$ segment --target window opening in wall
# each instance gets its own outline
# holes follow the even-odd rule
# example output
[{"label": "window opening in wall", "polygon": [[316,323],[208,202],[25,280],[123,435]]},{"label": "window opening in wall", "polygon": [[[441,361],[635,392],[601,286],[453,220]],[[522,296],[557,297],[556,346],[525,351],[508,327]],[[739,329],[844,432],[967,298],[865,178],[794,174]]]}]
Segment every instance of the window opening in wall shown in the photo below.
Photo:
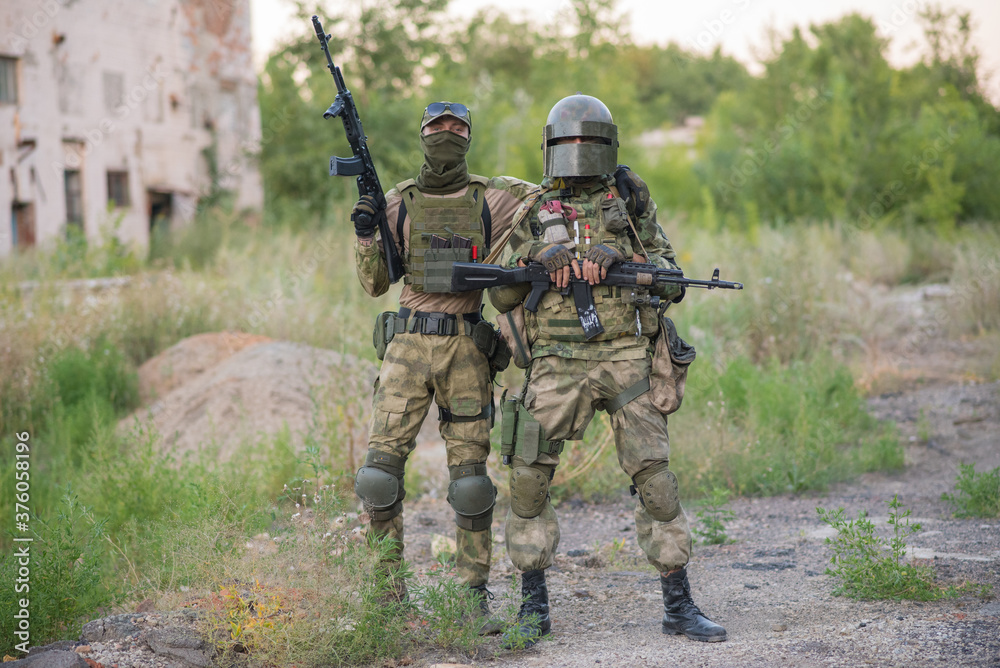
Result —
[{"label": "window opening in wall", "polygon": [[157,229],[169,229],[173,205],[172,193],[166,192],[149,190],[147,192],[149,204],[149,221],[150,231],[153,232]]},{"label": "window opening in wall", "polygon": [[83,221],[82,182],[80,170],[64,170],[64,180],[66,207],[66,223],[82,227]]},{"label": "window opening in wall", "polygon": [[127,207],[131,205],[129,190],[128,171],[114,171],[108,170],[107,175],[108,201],[115,207]]},{"label": "window opening in wall", "polygon": [[17,70],[17,59],[9,57],[0,57],[0,103],[14,104],[18,103]]},{"label": "window opening in wall", "polygon": [[36,240],[35,213],[33,204],[14,202],[12,206],[12,217],[11,221],[12,231],[12,247],[20,249],[35,246]]}]

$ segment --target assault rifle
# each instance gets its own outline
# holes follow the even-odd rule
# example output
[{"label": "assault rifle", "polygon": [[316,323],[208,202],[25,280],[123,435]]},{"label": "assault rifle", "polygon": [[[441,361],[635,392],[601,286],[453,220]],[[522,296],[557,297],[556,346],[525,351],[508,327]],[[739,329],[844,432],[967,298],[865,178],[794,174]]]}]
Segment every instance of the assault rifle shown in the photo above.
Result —
[{"label": "assault rifle", "polygon": [[[524,303],[526,310],[536,312],[542,295],[550,288],[551,283],[549,271],[541,263],[531,262],[527,266],[508,269],[498,265],[471,263],[455,263],[453,267],[451,292],[479,290],[501,286],[528,283],[532,287]],[[607,285],[634,288],[629,296],[630,304],[648,304],[654,308],[660,307],[660,298],[637,291],[670,284],[683,286],[743,290],[743,283],[719,280],[719,268],[715,269],[711,280],[699,280],[686,278],[680,269],[663,269],[653,264],[630,262],[621,262],[613,265],[608,269],[606,278],[601,278],[601,285]],[[604,332],[595,308],[591,286],[586,280],[571,275],[569,287],[560,291],[564,296],[572,291],[580,323],[588,340]]]},{"label": "assault rifle", "polygon": [[326,34],[318,17],[314,15],[311,20],[339,92],[334,102],[322,116],[326,119],[340,116],[354,157],[345,159],[334,156],[330,158],[330,176],[357,176],[359,195],[371,195],[376,201],[377,216],[376,223],[382,238],[390,283],[396,283],[405,272],[403,263],[392,237],[385,211],[386,201],[367,144],[367,140],[351,92],[347,89],[339,67],[334,64],[328,45],[330,36]]}]

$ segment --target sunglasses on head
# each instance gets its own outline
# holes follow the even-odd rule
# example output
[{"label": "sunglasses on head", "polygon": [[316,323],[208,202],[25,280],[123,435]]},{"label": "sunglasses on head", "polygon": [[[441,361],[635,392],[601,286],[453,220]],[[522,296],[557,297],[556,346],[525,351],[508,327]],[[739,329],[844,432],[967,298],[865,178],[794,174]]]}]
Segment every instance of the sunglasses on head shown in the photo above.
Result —
[{"label": "sunglasses on head", "polygon": [[447,111],[459,118],[466,119],[469,115],[469,109],[464,105],[459,103],[441,102],[437,102],[431,104],[426,107],[425,113],[432,118],[441,115]]}]

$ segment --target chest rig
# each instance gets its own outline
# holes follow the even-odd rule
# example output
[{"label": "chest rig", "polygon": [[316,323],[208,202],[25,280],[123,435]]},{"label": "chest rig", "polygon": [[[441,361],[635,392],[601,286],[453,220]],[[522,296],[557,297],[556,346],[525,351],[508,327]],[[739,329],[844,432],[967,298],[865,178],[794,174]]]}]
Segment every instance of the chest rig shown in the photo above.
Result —
[{"label": "chest rig", "polygon": [[[633,253],[628,214],[624,200],[614,194],[605,182],[587,188],[569,188],[550,191],[541,197],[540,204],[557,199],[564,206],[572,207],[576,212],[577,220],[567,226],[569,235],[576,243],[575,249],[581,259],[590,246],[601,244],[616,248],[629,260]],[[582,329],[572,294],[562,295],[558,290],[548,290],[542,298],[537,313],[526,312],[526,324],[529,330],[529,338],[571,342],[584,342],[588,340]],[[605,332],[589,340],[593,342],[611,340],[637,333],[636,305],[624,296],[620,287],[598,285],[591,287],[594,303]],[[536,240],[544,237],[544,231],[539,223],[536,210],[530,219],[531,231]]]},{"label": "chest rig", "polygon": [[405,261],[406,271],[403,281],[416,292],[437,293],[450,292],[452,264],[456,262],[471,262],[474,248],[478,259],[488,255],[491,239],[491,219],[485,195],[489,180],[472,174],[466,194],[458,197],[426,197],[417,187],[415,181],[411,180],[396,185],[402,197],[397,227],[397,237],[403,238],[403,222],[409,213],[410,224]]}]

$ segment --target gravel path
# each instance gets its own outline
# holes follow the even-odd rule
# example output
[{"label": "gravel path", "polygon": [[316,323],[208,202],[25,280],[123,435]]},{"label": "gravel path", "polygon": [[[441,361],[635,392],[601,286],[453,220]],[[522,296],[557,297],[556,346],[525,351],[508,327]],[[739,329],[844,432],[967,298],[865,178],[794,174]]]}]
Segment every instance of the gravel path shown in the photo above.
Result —
[{"label": "gravel path", "polygon": [[[1000,594],[1000,519],[954,520],[940,494],[953,490],[959,463],[976,462],[978,472],[1000,466],[1000,383],[938,386],[870,400],[871,411],[879,417],[896,420],[906,445],[906,469],[896,474],[870,474],[821,494],[735,500],[731,507],[737,518],[726,525],[733,544],[698,547],[689,569],[696,604],[729,631],[728,642],[708,644],[660,634],[661,596],[656,575],[644,561],[635,541],[631,499],[598,506],[566,503],[557,508],[563,533],[558,557],[548,575],[553,623],[552,636],[533,648],[518,653],[499,652],[496,639],[476,658],[437,653],[415,658],[415,665],[467,663],[513,666],[681,665],[690,666],[1000,666],[1000,602],[970,596],[938,602],[861,602],[831,595],[835,580],[824,574],[831,552],[822,541],[833,532],[817,518],[816,507],[845,508],[850,518],[865,509],[884,531],[889,499],[896,493],[923,529],[909,541],[915,556],[933,565],[942,584],[988,583]],[[425,497],[408,507],[408,557],[419,571],[431,565],[430,536],[451,533],[451,514],[444,500]],[[501,602],[511,603],[510,564],[500,543],[491,585]],[[609,546],[615,539],[626,543],[611,560]],[[918,419],[921,432],[932,434],[928,442],[918,440]]]}]

